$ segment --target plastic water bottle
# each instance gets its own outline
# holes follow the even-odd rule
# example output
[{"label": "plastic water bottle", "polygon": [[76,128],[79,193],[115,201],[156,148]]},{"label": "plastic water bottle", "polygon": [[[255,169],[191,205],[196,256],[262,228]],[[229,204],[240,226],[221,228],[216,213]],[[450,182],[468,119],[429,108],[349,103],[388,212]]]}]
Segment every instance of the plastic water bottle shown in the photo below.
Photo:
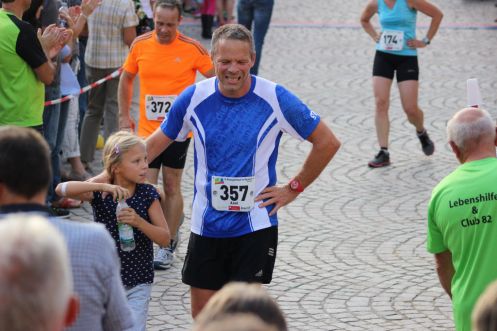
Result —
[{"label": "plastic water bottle", "polygon": [[[134,235],[133,231],[133,227],[129,225],[124,223],[118,222],[118,227],[120,246],[123,251],[130,251],[134,250],[136,246],[135,243]],[[116,217],[120,213],[123,208],[130,208],[124,199],[119,201],[116,209]]]}]

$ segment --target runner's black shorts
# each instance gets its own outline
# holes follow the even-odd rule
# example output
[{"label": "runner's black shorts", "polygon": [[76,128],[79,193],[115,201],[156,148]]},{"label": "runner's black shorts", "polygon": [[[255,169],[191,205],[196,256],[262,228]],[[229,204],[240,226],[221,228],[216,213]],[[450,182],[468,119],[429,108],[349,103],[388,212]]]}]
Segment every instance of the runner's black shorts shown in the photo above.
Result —
[{"label": "runner's black shorts", "polygon": [[200,289],[219,290],[228,282],[233,281],[253,282],[267,284],[271,282],[275,262],[279,229],[275,226],[247,234],[239,237],[229,238],[210,238],[191,233],[182,273],[182,279],[183,283]]},{"label": "runner's black shorts", "polygon": [[392,54],[379,51],[376,51],[373,68],[373,76],[378,76],[387,78],[393,80],[395,72],[397,77],[397,82],[400,82],[408,80],[418,80],[419,76],[418,56],[405,56]]},{"label": "runner's black shorts", "polygon": [[161,165],[167,167],[175,169],[184,169],[189,145],[192,138],[189,138],[183,142],[177,142],[175,141],[156,158],[149,164],[149,168],[160,169]]}]

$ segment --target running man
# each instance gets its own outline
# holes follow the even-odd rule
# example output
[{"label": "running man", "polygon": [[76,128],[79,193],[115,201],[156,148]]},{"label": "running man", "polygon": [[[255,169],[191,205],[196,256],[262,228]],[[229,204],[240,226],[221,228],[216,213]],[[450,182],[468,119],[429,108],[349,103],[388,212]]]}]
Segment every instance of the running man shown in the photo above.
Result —
[{"label": "running man", "polygon": [[[250,75],[250,71],[255,61],[254,43],[250,31],[238,24],[227,24],[217,29],[213,35],[211,53],[217,77],[202,81],[186,89],[176,100],[163,123],[147,140],[147,151],[150,158],[157,156],[174,141],[185,141],[190,131],[194,131],[195,173],[191,234],[183,270],[183,282],[191,286],[191,305],[194,318],[213,294],[231,280],[270,284],[275,261],[278,236],[277,210],[292,201],[319,176],[339,148],[340,143],[325,123],[293,94],[283,87],[265,79]],[[287,185],[276,185],[276,163],[279,142],[284,132],[300,140],[307,140],[313,145],[302,168]]]},{"label": "running man", "polygon": [[[137,132],[139,136],[145,138],[152,134],[159,126],[176,98],[185,88],[194,83],[197,71],[206,77],[212,77],[214,73],[212,62],[206,49],[196,41],[181,34],[178,30],[181,20],[181,3],[177,0],[158,0],[154,7],[154,18],[155,30],[136,38],[131,47],[130,52],[123,66],[123,72],[120,79],[118,91],[118,96],[120,116],[120,129],[130,129],[135,130],[135,124],[130,115],[131,98],[133,93],[133,80],[138,74],[140,85],[140,111]],[[190,139],[190,135],[185,141],[175,143],[163,153],[149,160],[148,181],[157,185],[159,172],[162,165],[163,185],[165,197],[162,201],[162,207],[172,236],[171,243],[168,247],[160,247],[154,262],[155,269],[163,270],[169,268],[173,262],[175,249],[178,241],[179,226],[183,215],[183,199],[180,185]]]}]

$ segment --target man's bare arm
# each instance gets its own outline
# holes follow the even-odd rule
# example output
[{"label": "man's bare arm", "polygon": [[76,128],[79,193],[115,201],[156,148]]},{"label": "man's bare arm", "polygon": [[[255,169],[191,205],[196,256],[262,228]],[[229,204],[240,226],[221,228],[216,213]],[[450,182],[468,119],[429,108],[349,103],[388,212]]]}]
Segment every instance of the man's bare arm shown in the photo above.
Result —
[{"label": "man's bare arm", "polygon": [[118,88],[118,97],[119,119],[119,129],[131,129],[133,132],[135,128],[135,124],[133,120],[130,115],[130,108],[133,91],[133,82],[136,75],[124,70],[120,77]]},{"label": "man's bare arm", "polygon": [[[307,140],[312,143],[312,148],[300,172],[294,177],[301,182],[303,188],[308,186],[315,180],[337,152],[340,146],[340,142],[328,127],[328,126],[321,121]],[[267,200],[258,206],[263,208],[269,205],[275,205],[273,210],[271,211],[270,216],[275,214],[280,208],[288,204],[296,198],[299,193],[290,189],[288,184],[284,186],[278,186],[268,187],[261,192],[255,201]]]},{"label": "man's bare arm", "polygon": [[147,157],[150,162],[160,155],[173,141],[163,133],[159,126],[146,140],[147,152]]},{"label": "man's bare arm", "polygon": [[452,257],[451,252],[447,250],[441,253],[435,254],[436,270],[442,287],[449,296],[452,299],[451,287],[451,283],[455,272],[452,262]]},{"label": "man's bare arm", "polygon": [[321,121],[311,135],[307,139],[313,146],[300,172],[294,177],[301,182],[304,188],[310,185],[315,180],[337,152],[341,144],[339,140],[335,136],[328,126]]},{"label": "man's bare arm", "polygon": [[123,28],[123,39],[125,44],[126,44],[129,48],[136,37],[136,27],[134,26],[130,27]]}]

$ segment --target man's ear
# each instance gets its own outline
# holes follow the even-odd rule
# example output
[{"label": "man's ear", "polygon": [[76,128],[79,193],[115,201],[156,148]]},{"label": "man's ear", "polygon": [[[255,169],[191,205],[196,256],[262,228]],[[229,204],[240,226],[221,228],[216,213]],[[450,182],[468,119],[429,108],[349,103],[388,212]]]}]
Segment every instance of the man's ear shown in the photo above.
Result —
[{"label": "man's ear", "polygon": [[251,52],[251,56],[252,64],[251,68],[255,65],[256,57],[257,56],[255,52]]},{"label": "man's ear", "polygon": [[453,141],[449,141],[449,144],[456,157],[461,163],[463,162],[462,158],[462,154],[461,150]]},{"label": "man's ear", "polygon": [[69,299],[64,322],[65,327],[68,327],[74,324],[79,314],[80,308],[80,304],[79,297],[75,294],[73,294]]}]

